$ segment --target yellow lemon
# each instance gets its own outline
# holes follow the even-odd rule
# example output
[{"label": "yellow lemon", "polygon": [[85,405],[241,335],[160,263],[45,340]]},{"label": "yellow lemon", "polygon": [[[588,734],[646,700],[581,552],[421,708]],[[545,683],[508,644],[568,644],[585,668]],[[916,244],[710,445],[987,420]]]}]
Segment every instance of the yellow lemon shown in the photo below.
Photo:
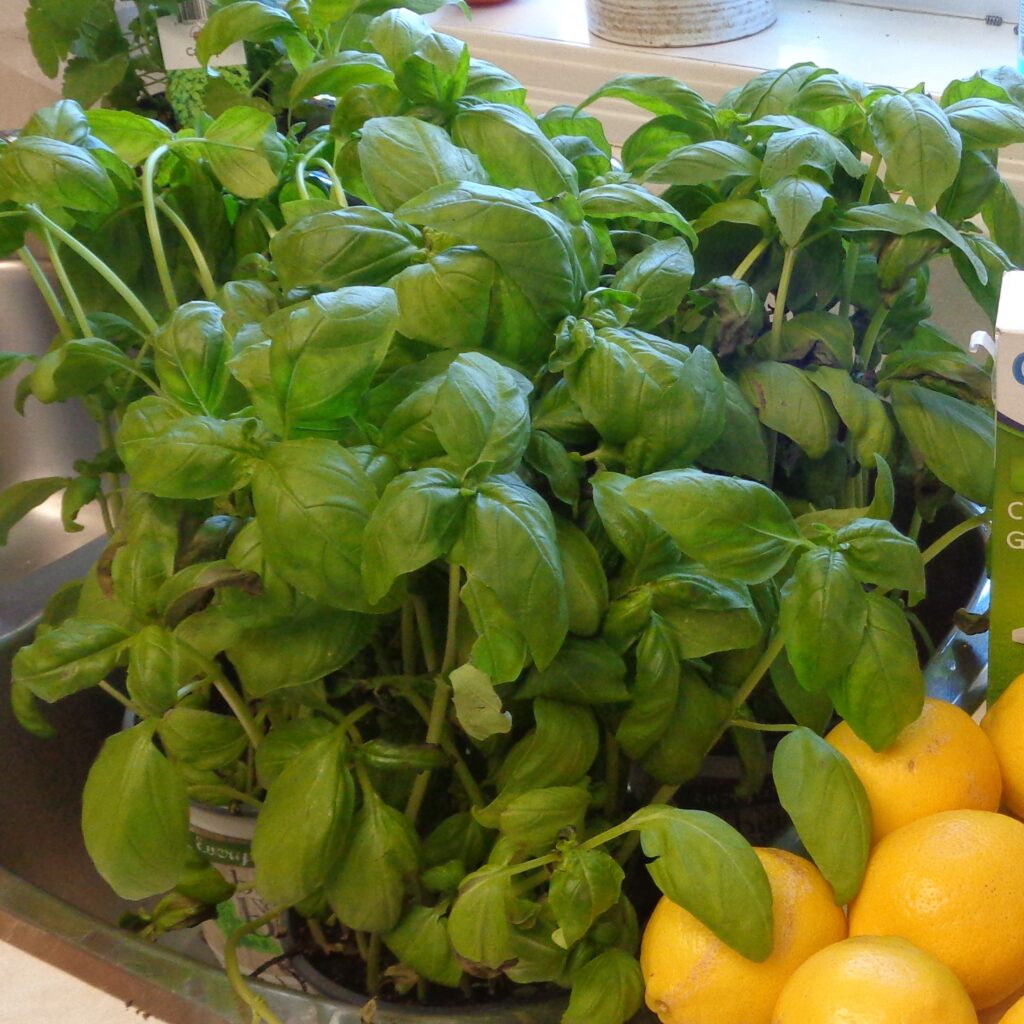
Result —
[{"label": "yellow lemon", "polygon": [[814,865],[804,859],[780,850],[757,847],[756,852],[768,876],[772,892],[774,917],[774,952],[762,963],[750,961],[723,943],[690,913],[663,897],[645,929],[641,953],[647,1003],[664,1024],[769,1024],[776,998],[787,978],[809,955],[846,936],[846,921],[842,910],[835,905],[831,888]]},{"label": "yellow lemon", "polygon": [[998,1024],[1024,1024],[1024,998],[1021,998],[1011,1006],[1001,1018]]},{"label": "yellow lemon", "polygon": [[[891,745],[881,752],[874,751],[844,722],[835,727],[825,738],[847,757],[865,788],[872,810],[874,842],[911,821],[946,810],[971,809],[995,811],[999,808],[1002,785],[999,761],[991,741],[965,711],[947,702],[928,697],[920,717],[905,728]],[[1024,770],[1024,743],[1021,739],[1021,763]],[[1024,705],[1023,701],[1021,723],[1024,724]]]},{"label": "yellow lemon", "polygon": [[861,937],[844,940],[813,955],[795,972],[783,988],[770,1024],[977,1024],[978,1018],[970,999],[955,975],[940,962],[904,939],[889,937]]},{"label": "yellow lemon", "polygon": [[900,935],[943,962],[956,974],[979,1010],[994,1005],[1024,984],[1024,824],[1010,817],[986,811],[964,810],[945,812],[920,819],[888,835],[873,850],[860,892],[850,907],[850,935]]},{"label": "yellow lemon", "polygon": [[1002,772],[1004,805],[1015,815],[1024,817],[1024,674],[1015,679],[983,718],[981,726],[994,747]]}]

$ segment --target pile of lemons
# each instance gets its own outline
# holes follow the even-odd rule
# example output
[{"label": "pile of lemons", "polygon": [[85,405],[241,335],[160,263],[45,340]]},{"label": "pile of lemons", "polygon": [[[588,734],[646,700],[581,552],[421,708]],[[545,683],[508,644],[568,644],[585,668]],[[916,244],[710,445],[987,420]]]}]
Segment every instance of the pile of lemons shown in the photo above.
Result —
[{"label": "pile of lemons", "polygon": [[660,901],[645,930],[641,955],[648,1005],[664,1024],[979,1024],[978,1011],[991,1011],[982,1019],[1007,1024],[1024,1024],[1024,997],[1000,1016],[998,1010],[1024,989],[1024,824],[1017,817],[1024,818],[1024,676],[1020,676],[978,725],[964,711],[943,701],[927,699],[921,716],[886,750],[877,754],[842,722],[826,738],[851,761],[867,792],[873,816],[873,845],[862,888],[846,912],[835,904],[831,887],[810,861],[777,849],[756,850],[770,881],[774,908],[774,949],[764,962],[751,962],[724,944],[693,916],[666,898]]}]

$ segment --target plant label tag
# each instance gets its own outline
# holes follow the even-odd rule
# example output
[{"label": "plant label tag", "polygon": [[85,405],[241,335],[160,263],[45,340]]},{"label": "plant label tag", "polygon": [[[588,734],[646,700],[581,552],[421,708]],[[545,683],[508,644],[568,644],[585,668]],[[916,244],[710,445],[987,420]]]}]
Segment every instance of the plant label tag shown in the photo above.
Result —
[{"label": "plant label tag", "polygon": [[1004,274],[996,321],[996,343],[994,380],[996,416],[996,474],[990,559],[992,598],[990,614],[988,698],[990,705],[1024,669],[1024,271],[1015,271]]},{"label": "plant label tag", "polygon": [[[196,56],[196,37],[208,19],[209,0],[185,0],[181,4],[177,15],[160,18],[157,22],[160,43],[166,70],[196,69],[201,66]],[[246,57],[243,42],[233,44],[220,54],[211,59],[210,66],[218,67],[245,65]]]}]

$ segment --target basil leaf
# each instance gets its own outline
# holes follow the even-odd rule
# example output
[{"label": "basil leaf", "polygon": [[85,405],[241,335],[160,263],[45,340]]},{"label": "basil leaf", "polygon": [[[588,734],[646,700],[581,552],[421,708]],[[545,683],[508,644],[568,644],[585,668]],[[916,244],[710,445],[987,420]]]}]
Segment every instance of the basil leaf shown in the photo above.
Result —
[{"label": "basil leaf", "polygon": [[994,484],[994,420],[991,413],[947,395],[911,383],[895,383],[891,389],[893,407],[897,421],[911,447],[938,479],[971,500],[986,505],[991,501]]},{"label": "basil leaf", "polygon": [[819,183],[810,178],[799,176],[786,176],[771,184],[764,194],[770,211],[776,222],[785,246],[792,248],[801,240],[811,220],[820,212],[831,197],[826,189]]},{"label": "basil leaf", "polygon": [[801,840],[834,890],[836,903],[841,906],[850,902],[858,892],[866,869],[871,842],[872,825],[870,804],[863,786],[847,759],[836,749],[808,729],[800,728],[786,736],[777,747],[773,761],[773,776],[781,803],[794,822]]},{"label": "basil leaf", "polygon": [[232,492],[246,483],[260,447],[256,439],[257,421],[253,419],[222,420],[204,416],[183,415],[165,399],[149,396],[132,404],[124,415],[117,439],[117,450],[135,487],[159,497],[193,499],[216,497]]},{"label": "basil leaf", "polygon": [[279,38],[301,37],[301,30],[288,12],[264,0],[237,0],[227,6],[213,11],[197,37],[196,57],[202,65],[207,65],[213,57],[221,53],[233,44],[243,40],[251,42],[270,42]]},{"label": "basil leaf", "polygon": [[353,611],[368,611],[360,564],[363,533],[377,501],[376,489],[353,455],[337,444],[323,439],[308,439],[278,443],[256,467],[253,476],[253,500],[260,527],[267,562],[290,584],[302,593],[332,607]]},{"label": "basil leaf", "polygon": [[769,361],[747,366],[741,371],[739,383],[745,395],[758,411],[761,422],[769,428],[785,435],[797,444],[813,459],[822,458],[827,452],[837,432],[836,413],[828,399],[813,383],[809,373],[787,363]]},{"label": "basil leaf", "polygon": [[650,515],[657,524],[667,531],[684,553],[724,576],[750,583],[764,582],[782,568],[801,541],[796,525],[782,501],[768,487],[748,481],[715,476],[694,469],[656,473],[634,482],[625,489],[624,496],[627,502]]},{"label": "basil leaf", "polygon": [[532,117],[524,111],[504,104],[481,102],[459,110],[452,123],[452,137],[457,144],[477,155],[491,182],[506,188],[524,188],[533,191],[543,199],[549,199],[564,193],[575,194],[579,191],[576,170],[544,134]]},{"label": "basil leaf", "polygon": [[163,715],[178,702],[178,688],[196,673],[196,666],[190,662],[172,634],[161,626],[149,625],[139,631],[131,641],[131,650],[126,682],[129,697],[144,715]]},{"label": "basil leaf", "polygon": [[73,617],[38,636],[31,644],[20,649],[14,657],[12,672],[14,682],[28,689],[36,696],[50,703],[95,685],[106,677],[121,660],[131,634],[113,623]]},{"label": "basil leaf", "polygon": [[461,597],[477,635],[470,653],[471,663],[496,683],[510,682],[518,678],[529,657],[526,642],[514,618],[505,612],[494,591],[475,578],[469,577],[463,587]]},{"label": "basil leaf", "polygon": [[130,368],[133,362],[114,344],[99,338],[71,339],[47,353],[38,360],[29,378],[32,394],[43,403],[65,401],[69,398],[85,395],[97,388],[116,371]]},{"label": "basil leaf", "polygon": [[618,901],[624,876],[623,870],[609,854],[601,850],[572,849],[566,852],[552,875],[550,886],[549,901],[559,926],[555,941],[566,948],[571,947],[587,933],[596,920]]},{"label": "basil leaf", "polygon": [[568,628],[568,608],[553,519],[549,507],[537,493],[513,477],[493,478],[483,484],[468,508],[461,536],[452,551],[452,559],[493,591],[505,612],[518,624],[538,667],[547,667],[561,646]]},{"label": "basil leaf", "polygon": [[626,823],[640,832],[643,852],[654,860],[647,867],[659,889],[674,902],[690,912],[725,943],[749,959],[761,962],[772,952],[773,936],[771,891],[765,871],[754,851],[738,832],[711,813],[652,805],[634,813]]},{"label": "basil leaf", "polygon": [[225,111],[205,131],[204,152],[216,177],[227,190],[244,199],[260,199],[277,186],[279,175],[287,159],[285,147],[277,131],[272,115],[252,107],[234,106]]},{"label": "basil leaf", "polygon": [[639,74],[623,74],[611,79],[579,104],[578,111],[603,98],[620,98],[657,115],[679,115],[691,124],[693,138],[711,138],[718,134],[717,125],[713,108],[693,90],[676,80],[662,76]]},{"label": "basil leaf", "polygon": [[883,750],[898,736],[902,729],[920,715],[924,698],[924,684],[912,633],[900,605],[874,592],[867,595],[868,617],[863,639],[847,676],[828,689],[837,711],[850,725],[857,735],[877,751]]},{"label": "basil leaf", "polygon": [[761,169],[761,161],[742,147],[725,141],[716,140],[702,142],[680,147],[656,163],[643,174],[644,181],[691,186],[702,185],[734,176],[751,177],[758,175]]},{"label": "basil leaf", "polygon": [[413,906],[408,912],[397,927],[383,936],[384,943],[400,962],[409,966],[424,978],[437,984],[453,988],[458,987],[463,974],[454,956],[448,936],[447,922],[442,907]]},{"label": "basil leaf", "polygon": [[255,882],[261,896],[272,906],[294,906],[325,885],[345,850],[352,822],[354,803],[354,787],[345,763],[346,741],[342,728],[334,731],[308,744],[269,786],[264,804],[257,819],[251,850],[256,872]]},{"label": "basil leaf", "polygon": [[375,603],[386,595],[398,576],[411,572],[446,554],[460,533],[465,515],[468,499],[461,494],[458,478],[444,469],[421,469],[398,475],[388,484],[367,523],[363,537],[362,574],[368,598]]},{"label": "basil leaf", "polygon": [[327,901],[342,923],[349,928],[371,932],[388,932],[400,922],[407,886],[416,875],[418,864],[418,840],[412,823],[403,814],[384,803],[371,788],[364,788],[364,803],[355,816],[345,853],[334,869],[325,889]]},{"label": "basil leaf", "polygon": [[249,742],[240,723],[233,717],[199,709],[184,707],[176,707],[169,711],[158,724],[158,733],[162,744],[170,759],[201,770],[214,770],[226,768],[236,762],[245,752]]},{"label": "basil leaf", "polygon": [[687,294],[694,272],[694,260],[689,246],[684,238],[674,238],[657,242],[628,260],[616,274],[611,283],[612,288],[635,293],[641,300],[630,317],[630,324],[648,331],[674,314]]},{"label": "basil leaf", "polygon": [[469,353],[458,357],[450,365],[437,393],[431,416],[434,431],[458,470],[473,470],[479,477],[511,472],[518,466],[529,440],[530,418],[527,396],[528,382],[481,353]]},{"label": "basil leaf", "polygon": [[508,918],[507,904],[512,900],[511,876],[506,868],[489,866],[467,876],[460,885],[459,894],[449,914],[448,923],[449,939],[457,954],[467,967],[478,972],[482,968],[496,971],[515,958],[512,943],[512,931]]},{"label": "basil leaf", "polygon": [[611,949],[601,953],[578,970],[574,975],[569,1005],[562,1019],[563,1024],[620,1024],[631,1019],[641,1007],[643,999],[643,978],[639,963],[631,954],[618,949]]},{"label": "basil leaf", "polygon": [[698,244],[697,234],[687,220],[671,205],[640,186],[627,183],[608,183],[590,188],[580,194],[580,204],[586,216],[592,219],[607,220],[627,219],[666,225],[673,228],[693,246]]},{"label": "basil leaf", "polygon": [[566,586],[570,632],[582,637],[591,636],[597,633],[608,605],[608,582],[598,553],[583,531],[557,516],[555,520],[557,540]]},{"label": "basil leaf", "polygon": [[133,166],[140,166],[156,148],[171,141],[173,134],[167,126],[153,119],[126,110],[94,109],[85,112],[88,132],[111,148],[122,161]]},{"label": "basil leaf", "polygon": [[394,76],[382,58],[375,54],[351,50],[345,50],[332,56],[316,61],[301,69],[291,85],[288,104],[293,107],[303,100],[326,94],[341,96],[355,87],[365,85],[394,85]]},{"label": "basil leaf", "polygon": [[285,289],[306,287],[336,289],[352,285],[381,285],[408,266],[421,251],[423,240],[420,233],[389,214],[368,205],[313,213],[282,229],[271,239],[270,250],[278,274]]},{"label": "basil leaf", "polygon": [[20,482],[0,492],[0,547],[7,544],[10,530],[34,509],[40,505],[57,492],[68,485],[69,481],[67,477],[44,477]]},{"label": "basil leaf", "polygon": [[820,734],[829,726],[833,716],[833,705],[826,692],[809,692],[799,683],[784,650],[773,664],[770,671],[772,683],[776,693],[795,723],[808,728]]},{"label": "basil leaf", "polygon": [[630,695],[625,685],[626,667],[621,658],[602,640],[586,640],[570,636],[550,664],[545,669],[534,668],[516,695],[517,699],[530,699],[538,697],[549,697],[568,702],[589,705],[624,702],[629,700]]},{"label": "basil leaf", "polygon": [[705,467],[718,470],[729,475],[746,476],[763,483],[768,483],[770,478],[769,454],[765,439],[765,434],[756,411],[737,384],[729,378],[723,376],[725,425],[719,438],[701,453],[698,460]]},{"label": "basil leaf", "polygon": [[635,653],[636,662],[635,681],[631,700],[616,732],[616,740],[629,758],[641,759],[670,726],[678,702],[680,683],[680,670],[678,658],[668,632],[659,616],[652,616],[650,625],[644,630]]},{"label": "basil leaf", "polygon": [[21,728],[40,739],[52,739],[57,735],[57,731],[46,718],[38,700],[26,685],[16,680],[12,680],[10,687],[9,701],[12,714]]},{"label": "basil leaf", "polygon": [[472,739],[481,742],[494,735],[509,733],[512,727],[511,716],[502,710],[502,704],[489,678],[482,672],[471,665],[464,665],[450,674],[456,718],[464,730]]},{"label": "basil leaf", "polygon": [[867,620],[867,600],[861,585],[842,552],[818,548],[804,554],[797,562],[794,572],[781,591],[780,625],[789,661],[801,685],[809,691],[820,691],[842,678],[854,660]]},{"label": "basil leaf", "polygon": [[928,210],[934,207],[942,193],[952,184],[959,168],[962,146],[960,137],[952,127],[946,114],[930,97],[916,92],[902,95],[882,96],[872,105],[868,113],[868,125],[885,163],[888,180],[898,188],[909,191],[919,209]]},{"label": "basil leaf", "polygon": [[562,833],[568,830],[582,831],[585,815],[590,803],[590,792],[583,786],[563,786],[531,790],[513,797],[500,813],[499,828],[502,834],[526,851],[539,851],[552,848]]},{"label": "basil leaf", "polygon": [[91,153],[84,149],[58,140],[39,136],[24,136],[0,147],[0,199],[23,203],[40,203],[44,206],[95,213],[110,213],[117,205],[117,193],[107,173]]},{"label": "basil leaf", "polygon": [[901,534],[891,523],[870,518],[862,518],[837,530],[836,537],[840,551],[855,576],[860,580],[888,590],[904,590],[914,593],[923,593],[925,589],[925,569],[921,551],[912,539]]},{"label": "basil leaf", "polygon": [[862,466],[872,466],[876,456],[888,457],[891,453],[895,438],[895,430],[884,402],[872,391],[853,381],[846,369],[827,367],[819,367],[809,373],[810,380],[828,396],[854,441],[857,458]]},{"label": "basil leaf", "polygon": [[268,788],[294,758],[313,741],[321,738],[331,731],[331,724],[323,718],[305,718],[291,720],[274,728],[264,736],[255,753],[255,762],[257,775],[263,788]]}]

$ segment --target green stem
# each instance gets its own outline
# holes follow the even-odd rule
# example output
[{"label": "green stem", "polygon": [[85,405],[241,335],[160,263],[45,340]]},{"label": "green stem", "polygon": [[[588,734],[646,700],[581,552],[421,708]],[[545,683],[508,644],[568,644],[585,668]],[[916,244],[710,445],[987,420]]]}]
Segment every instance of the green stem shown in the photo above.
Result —
[{"label": "green stem", "polygon": [[771,238],[764,238],[754,245],[750,251],[738,265],[733,272],[731,276],[738,280],[742,280],[745,276],[771,243]]},{"label": "green stem", "polygon": [[424,662],[429,673],[438,671],[439,663],[429,612],[425,599],[420,595],[413,595],[412,599]]},{"label": "green stem", "polygon": [[415,674],[415,625],[414,620],[415,612],[411,596],[403,603],[401,618],[401,643],[402,665],[403,674],[409,676]]},{"label": "green stem", "polygon": [[[455,744],[446,725],[442,732],[439,745],[452,761],[454,771],[472,805],[478,807],[485,806],[486,801],[470,769]],[[425,724],[430,724],[430,711],[425,702],[412,692],[406,692],[403,696],[422,718]]]},{"label": "green stem", "polygon": [[733,719],[728,722],[728,728],[738,728],[761,732],[769,732],[786,733],[794,731],[800,727],[795,724],[779,724],[761,723],[749,720],[741,719]]},{"label": "green stem", "polygon": [[373,997],[379,993],[381,978],[381,950],[382,942],[380,933],[374,931],[370,936],[367,963],[367,985],[369,994]]},{"label": "green stem", "polygon": [[193,233],[186,223],[162,197],[157,197],[156,202],[158,208],[176,229],[188,248],[195,262],[200,283],[206,297],[211,301],[215,299],[217,291],[217,286],[201,246]]},{"label": "green stem", "polygon": [[133,702],[104,680],[100,680],[98,684],[99,688],[117,701],[139,718],[143,717],[139,709]]},{"label": "green stem", "polygon": [[[120,482],[116,474],[109,473],[103,475],[110,486],[109,491],[109,498],[112,517],[115,526],[120,524],[120,520],[123,509],[123,502],[121,491]],[[106,450],[112,451],[116,449],[113,427],[109,418],[105,416],[99,421],[98,426],[102,442]]]},{"label": "green stem", "polygon": [[111,514],[110,505],[107,495],[100,489],[97,494],[97,500],[100,510],[105,530],[108,536],[113,536],[115,529]]},{"label": "green stem", "polygon": [[319,157],[310,161],[310,164],[320,168],[330,177],[332,184],[331,192],[332,198],[340,207],[347,207],[347,201],[341,181],[334,168],[327,160]]},{"label": "green stem", "polygon": [[923,519],[922,514],[919,508],[915,507],[908,533],[908,536],[917,543],[921,528],[923,524]]},{"label": "green stem", "polygon": [[262,740],[262,735],[244,700],[218,668],[213,677],[214,685],[244,729],[252,746],[258,748]]},{"label": "green stem", "polygon": [[874,352],[878,337],[888,315],[889,309],[883,304],[878,307],[873,315],[863,338],[859,355],[862,367],[866,370],[870,368],[869,364]]},{"label": "green stem", "polygon": [[989,521],[989,514],[984,512],[965,520],[949,530],[922,552],[922,561],[927,564],[958,539],[977,528],[986,525]]},{"label": "green stem", "polygon": [[268,1008],[264,999],[253,991],[241,971],[238,961],[238,946],[242,939],[274,921],[287,908],[278,908],[259,918],[245,923],[235,929],[227,939],[224,952],[224,969],[230,984],[240,1002],[251,1011],[253,1024],[283,1024],[280,1018]]},{"label": "green stem", "polygon": [[49,218],[35,204],[27,204],[26,209],[43,227],[71,249],[105,280],[124,300],[148,332],[152,334],[157,332],[158,324],[143,304],[129,287],[108,265],[77,239]]},{"label": "green stem", "polygon": [[[216,790],[237,803],[244,803],[257,808],[261,808],[263,806],[261,801],[251,795],[229,786],[225,785],[217,785]],[[194,787],[189,787],[189,795],[192,796],[194,790],[201,793],[210,788],[206,786],[196,786]]]},{"label": "green stem", "polygon": [[[841,298],[838,315],[845,318],[849,313],[856,276],[856,272],[861,248],[859,243],[853,242],[849,245],[844,266],[841,288]],[[863,183],[858,202],[863,205],[869,201],[878,175],[882,159],[880,153],[873,156]]]},{"label": "green stem", "polygon": [[146,224],[158,277],[168,310],[174,311],[179,304],[159,226],[155,194],[155,177],[156,169],[160,161],[169,151],[169,146],[163,145],[154,149],[145,162],[143,170],[141,190]]},{"label": "green stem", "polygon": [[84,308],[70,280],[56,244],[50,232],[44,228],[42,232],[42,236],[49,252],[50,260],[62,289],[64,292],[78,326],[81,337],[89,337],[92,333]]},{"label": "green stem", "polygon": [[295,185],[301,199],[306,200],[310,198],[305,179],[308,164],[324,146],[331,140],[325,139],[315,145],[298,159],[294,174]]},{"label": "green stem", "polygon": [[455,666],[457,654],[457,630],[460,605],[461,571],[460,566],[452,564],[449,569],[448,609],[446,640],[442,662],[440,670],[443,675],[447,676]]},{"label": "green stem", "polygon": [[[439,746],[449,703],[450,687],[446,679],[440,677],[435,684],[434,698],[431,705],[425,742],[429,745]],[[415,823],[423,803],[431,775],[431,770],[425,770],[417,775],[410,793],[405,812],[406,816]]]},{"label": "green stem", "polygon": [[776,293],[776,299],[772,327],[772,347],[774,352],[780,352],[783,326],[785,321],[785,311],[787,298],[797,254],[795,250],[787,248],[785,252],[782,270]]},{"label": "green stem", "polygon": [[47,305],[58,327],[59,332],[65,341],[70,340],[74,337],[74,332],[57,295],[31,251],[26,247],[22,247],[17,253],[26,267],[32,279]]}]

